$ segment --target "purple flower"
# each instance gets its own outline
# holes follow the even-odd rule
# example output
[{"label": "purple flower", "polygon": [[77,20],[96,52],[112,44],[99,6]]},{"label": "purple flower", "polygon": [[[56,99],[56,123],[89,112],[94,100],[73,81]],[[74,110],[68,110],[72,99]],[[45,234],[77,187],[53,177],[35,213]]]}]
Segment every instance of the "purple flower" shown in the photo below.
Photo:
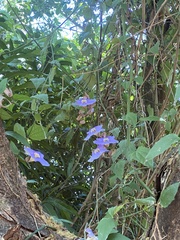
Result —
[{"label": "purple flower", "polygon": [[114,136],[105,136],[107,137],[98,138],[94,141],[92,142],[98,145],[105,145],[113,143],[111,144],[115,143],[119,143],[118,142],[115,138],[114,140]]},{"label": "purple flower", "polygon": [[85,231],[86,232],[88,233],[87,237],[89,238],[87,239],[98,240],[98,238],[94,235],[93,231],[89,228],[86,228]]},{"label": "purple flower", "polygon": [[85,231],[86,233],[87,231],[88,235],[87,237],[94,237],[95,236],[93,232],[90,228],[86,228]]},{"label": "purple flower", "polygon": [[98,147],[92,151],[92,154],[89,160],[88,161],[88,162],[92,162],[96,159],[97,159],[104,153],[110,151],[106,149],[107,148],[101,145],[100,146],[96,146]]},{"label": "purple flower", "polygon": [[86,138],[84,139],[85,141],[89,140],[90,137],[94,135],[95,135],[100,132],[104,131],[106,130],[102,128],[102,125],[97,125],[99,126],[96,126],[88,131],[87,134]]},{"label": "purple flower", "polygon": [[50,166],[50,165],[44,158],[44,156],[41,152],[37,151],[34,150],[28,147],[26,147],[24,146],[25,153],[29,156],[35,161],[39,162],[44,166]]},{"label": "purple flower", "polygon": [[79,98],[79,99],[75,101],[75,105],[85,107],[89,105],[91,105],[95,103],[96,101],[96,99],[90,99],[86,97],[83,97]]}]

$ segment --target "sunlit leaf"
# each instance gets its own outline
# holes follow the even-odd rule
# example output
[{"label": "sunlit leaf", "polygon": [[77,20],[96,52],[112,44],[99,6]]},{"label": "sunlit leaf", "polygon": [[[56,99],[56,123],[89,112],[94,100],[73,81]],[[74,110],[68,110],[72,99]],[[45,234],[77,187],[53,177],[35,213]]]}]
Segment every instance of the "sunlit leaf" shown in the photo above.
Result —
[{"label": "sunlit leaf", "polygon": [[126,162],[125,160],[119,160],[118,162],[113,165],[112,166],[111,168],[113,172],[116,176],[118,178],[121,180],[123,179],[124,173],[124,169]]},{"label": "sunlit leaf", "polygon": [[134,154],[134,159],[139,162],[145,166],[150,167],[148,168],[153,168],[154,164],[153,159],[151,158],[147,159],[149,158],[146,158],[147,154],[149,153],[149,149],[145,147],[141,146],[139,147],[138,148]]},{"label": "sunlit leaf", "polygon": [[1,80],[0,81],[0,94],[2,94],[6,88],[7,83],[7,79],[3,79]]},{"label": "sunlit leaf", "polygon": [[115,228],[116,228],[117,224],[117,223],[113,218],[109,217],[104,217],[98,224],[98,240],[106,240],[108,237],[110,233],[112,233]]},{"label": "sunlit leaf", "polygon": [[140,118],[140,121],[151,121],[149,122],[154,121],[158,121],[161,119],[159,117],[155,116],[150,116],[148,117]]},{"label": "sunlit leaf", "polygon": [[28,128],[27,133],[29,138],[33,140],[37,140],[42,141],[40,140],[46,139],[46,130],[43,126],[39,125],[38,125],[34,123],[31,127]]},{"label": "sunlit leaf", "polygon": [[108,214],[113,218],[115,214],[119,212],[124,206],[124,204],[120,204],[119,206],[112,207],[108,209]]},{"label": "sunlit leaf", "polygon": [[136,199],[135,202],[140,205],[153,205],[155,202],[156,201],[154,197],[148,197],[146,198]]},{"label": "sunlit leaf", "polygon": [[143,81],[143,77],[141,76],[136,76],[135,79],[136,83],[140,85],[142,85]]},{"label": "sunlit leaf", "polygon": [[0,109],[0,118],[3,120],[7,120],[12,118],[12,116],[5,110],[1,108]]},{"label": "sunlit leaf", "polygon": [[28,96],[23,94],[14,94],[13,97],[14,100],[19,101],[26,101],[32,99]]},{"label": "sunlit leaf", "polygon": [[48,104],[49,103],[48,96],[47,94],[38,94],[31,97],[33,99],[37,99],[42,101],[43,102]]},{"label": "sunlit leaf", "polygon": [[34,85],[37,90],[38,88],[41,84],[45,82],[45,78],[31,78],[30,80]]},{"label": "sunlit leaf", "polygon": [[25,131],[23,126],[18,123],[17,122],[14,126],[14,132],[18,133],[20,135],[25,138],[26,138],[26,136]]},{"label": "sunlit leaf", "polygon": [[118,137],[120,132],[120,128],[118,127],[116,128],[115,128],[110,131],[115,137],[116,139]]},{"label": "sunlit leaf", "polygon": [[56,72],[56,68],[57,67],[53,66],[50,71],[50,72],[48,76],[49,82],[49,86],[50,86],[54,78]]},{"label": "sunlit leaf", "polygon": [[154,54],[158,54],[159,50],[159,47],[160,43],[158,40],[155,45],[150,48],[149,51],[150,52]]},{"label": "sunlit leaf", "polygon": [[159,201],[160,201],[161,206],[165,208],[168,207],[175,198],[176,195],[179,187],[180,185],[180,183],[175,183],[171,185],[164,189],[161,193]]},{"label": "sunlit leaf", "polygon": [[127,123],[134,126],[135,127],[137,123],[137,114],[132,112],[130,112],[126,114],[123,118],[123,120],[127,121]]},{"label": "sunlit leaf", "polygon": [[39,106],[39,111],[42,111],[52,108],[52,105],[50,104],[43,104]]},{"label": "sunlit leaf", "polygon": [[178,101],[180,102],[180,85],[179,83],[176,87],[176,92],[175,93],[174,100],[175,102]]},{"label": "sunlit leaf", "polygon": [[148,160],[152,159],[161,154],[166,150],[170,148],[172,144],[177,143],[180,139],[176,134],[169,134],[163,137],[157,142],[154,145],[149,151],[149,152],[146,157],[146,161],[150,161]]}]

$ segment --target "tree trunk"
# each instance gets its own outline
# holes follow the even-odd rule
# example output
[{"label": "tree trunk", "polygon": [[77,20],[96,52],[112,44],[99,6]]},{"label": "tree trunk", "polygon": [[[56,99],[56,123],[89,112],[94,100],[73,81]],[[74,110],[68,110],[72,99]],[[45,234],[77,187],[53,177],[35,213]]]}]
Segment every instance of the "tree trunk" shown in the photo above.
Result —
[{"label": "tree trunk", "polygon": [[63,239],[73,240],[78,239],[74,235],[65,230],[62,225],[56,224],[51,220],[51,218],[44,214],[39,203],[38,199],[32,194],[28,192],[26,184],[26,180],[22,177],[18,169],[18,161],[12,153],[10,149],[9,143],[5,135],[5,132],[3,128],[2,122],[0,119],[0,239],[9,240],[22,240],[29,239],[33,240],[42,239],[49,239],[65,240]]},{"label": "tree trunk", "polygon": [[[149,239],[152,240],[180,240],[180,187],[179,189],[175,197],[175,198],[167,208],[162,208],[159,203],[157,203],[154,220],[152,226],[150,230]],[[163,185],[163,183],[169,183],[168,185],[178,182],[180,182],[180,158],[179,149],[177,148],[172,150],[170,155],[167,156],[166,168],[164,168],[160,175],[161,176],[159,180],[161,185]],[[161,186],[163,188],[168,186]]]}]

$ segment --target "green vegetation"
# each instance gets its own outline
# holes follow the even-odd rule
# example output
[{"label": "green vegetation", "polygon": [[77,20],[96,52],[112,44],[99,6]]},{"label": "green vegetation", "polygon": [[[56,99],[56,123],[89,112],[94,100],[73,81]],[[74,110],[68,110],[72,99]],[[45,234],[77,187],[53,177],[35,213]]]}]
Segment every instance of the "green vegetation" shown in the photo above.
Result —
[{"label": "green vegetation", "polygon": [[[39,196],[44,210],[58,222],[63,222],[68,229],[82,237],[86,228],[91,228],[99,240],[112,240],[145,239],[147,231],[154,214],[155,204],[157,199],[154,182],[161,166],[158,157],[165,153],[179,142],[179,121],[180,91],[178,62],[179,56],[179,31],[180,27],[179,18],[178,1],[110,0],[60,1],[50,0],[5,0],[0,3],[0,100],[1,105],[0,116],[4,121],[6,133],[10,141],[11,149],[18,159],[21,172],[27,177],[28,188]],[[87,162],[96,146],[93,142],[97,137],[92,136],[88,141],[84,141],[88,131],[96,125],[102,125],[107,135],[114,136],[119,142],[108,146],[109,151],[93,162]],[[42,153],[50,166],[43,166],[38,162],[29,162],[24,150],[24,145]],[[177,184],[165,190],[159,199],[163,207],[167,207],[174,198],[179,186]],[[91,99],[96,99],[93,112],[89,113],[87,108],[75,106],[74,102],[82,96],[87,96]],[[165,200],[168,191],[172,194],[170,200]],[[8,94],[4,93],[6,88],[12,89]]]}]

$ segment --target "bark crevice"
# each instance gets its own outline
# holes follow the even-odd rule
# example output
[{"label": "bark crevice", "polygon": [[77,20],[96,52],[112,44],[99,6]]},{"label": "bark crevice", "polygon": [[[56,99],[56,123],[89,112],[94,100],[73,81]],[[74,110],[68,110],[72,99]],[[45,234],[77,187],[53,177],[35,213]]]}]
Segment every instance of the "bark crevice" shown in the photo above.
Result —
[{"label": "bark crevice", "polygon": [[[28,194],[27,186],[26,185],[26,181],[21,175],[18,168],[18,162],[13,154],[10,149],[9,141],[8,141],[4,130],[2,121],[0,119],[0,239],[9,240],[23,240],[27,238],[34,233],[29,239],[33,240],[42,239],[54,239],[65,240],[63,239],[71,240],[76,239],[76,236],[64,229],[62,225],[58,225],[53,222],[50,217],[45,214],[41,210],[41,206],[37,207],[36,197],[31,197],[32,194]],[[57,230],[52,232],[52,229]]]}]

